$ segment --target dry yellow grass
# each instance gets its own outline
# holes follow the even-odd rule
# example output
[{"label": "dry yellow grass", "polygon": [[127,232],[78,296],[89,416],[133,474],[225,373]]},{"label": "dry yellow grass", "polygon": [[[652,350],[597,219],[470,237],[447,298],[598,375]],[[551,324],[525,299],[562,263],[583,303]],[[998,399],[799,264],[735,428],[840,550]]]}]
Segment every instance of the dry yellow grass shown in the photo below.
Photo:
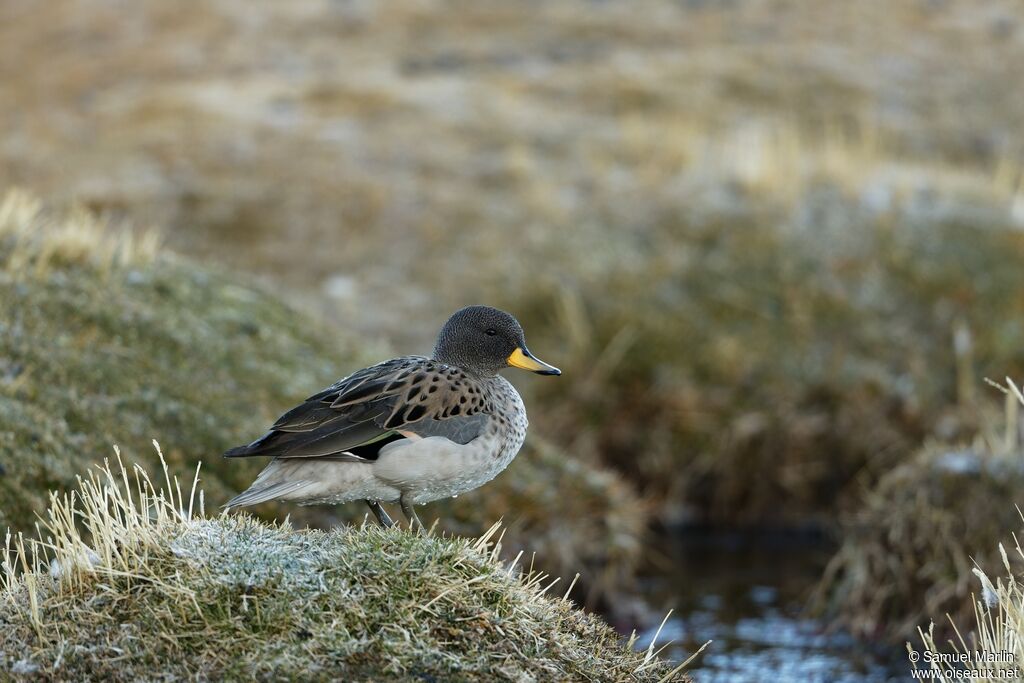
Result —
[{"label": "dry yellow grass", "polygon": [[3,244],[3,269],[6,276],[17,278],[26,274],[41,278],[56,268],[73,264],[90,264],[100,274],[107,274],[114,268],[150,264],[159,252],[160,240],[158,234],[152,230],[131,230],[126,226],[116,230],[92,212],[80,207],[67,211],[45,212],[42,200],[30,193],[22,190],[7,191],[0,200],[0,240]]}]

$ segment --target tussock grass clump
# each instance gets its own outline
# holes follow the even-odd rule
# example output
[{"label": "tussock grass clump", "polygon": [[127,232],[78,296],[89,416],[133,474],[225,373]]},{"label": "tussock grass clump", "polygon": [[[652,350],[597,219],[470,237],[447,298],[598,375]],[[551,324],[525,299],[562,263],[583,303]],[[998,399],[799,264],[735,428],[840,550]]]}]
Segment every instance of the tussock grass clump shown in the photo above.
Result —
[{"label": "tussock grass clump", "polygon": [[[1002,542],[997,544],[999,561],[980,564],[971,570],[980,581],[980,591],[971,593],[973,615],[965,608],[941,621],[938,631],[934,620],[927,628],[919,627],[917,633],[924,648],[933,653],[972,653],[961,665],[971,675],[964,675],[948,666],[935,664],[929,668],[936,672],[934,680],[950,683],[955,680],[975,680],[987,683],[1019,677],[1024,668],[1024,583],[1021,579],[1024,568],[1024,549],[1021,545],[1019,533],[1014,533],[1011,549],[1008,553]],[[1024,395],[1012,381],[1007,380],[1008,406],[1024,405]],[[1021,529],[1024,525],[1024,515],[1017,500],[1015,521],[1003,529]],[[1000,657],[990,662],[977,656],[979,652]],[[941,635],[950,632],[954,635],[944,642]],[[1017,434],[1015,430],[1007,435],[1015,441]],[[1016,410],[1007,410],[1011,417],[1016,417]],[[1003,660],[1008,654],[1010,661]],[[1015,499],[1007,498],[1004,503]],[[1009,673],[1015,667],[1017,672]],[[967,632],[970,625],[975,627]]]},{"label": "tussock grass clump", "polygon": [[1005,436],[981,438],[965,445],[927,444],[916,456],[884,475],[876,486],[865,492],[861,510],[846,516],[842,523],[843,544],[829,565],[817,595],[817,607],[858,634],[901,641],[912,635],[921,624],[931,619],[940,623],[936,637],[950,633],[944,615],[949,614],[953,623],[963,624],[973,616],[972,594],[978,589],[974,573],[999,571],[1005,559],[995,550],[1008,529],[1023,529],[1015,504],[1024,505],[1024,462],[1016,436],[1019,426],[1013,409]]},{"label": "tussock grass clump", "polygon": [[637,652],[623,645],[611,627],[548,591],[553,583],[546,575],[522,574],[516,564],[498,561],[497,524],[477,542],[368,526],[298,533],[287,525],[263,524],[246,515],[205,517],[195,488],[184,496],[176,480],[156,488],[141,467],[128,472],[120,463],[91,473],[74,494],[52,497],[42,541],[13,540],[14,554],[25,573],[6,567],[0,595],[0,672],[11,678],[130,681],[159,679],[274,680],[590,680],[683,681],[687,677],[647,652]]}]

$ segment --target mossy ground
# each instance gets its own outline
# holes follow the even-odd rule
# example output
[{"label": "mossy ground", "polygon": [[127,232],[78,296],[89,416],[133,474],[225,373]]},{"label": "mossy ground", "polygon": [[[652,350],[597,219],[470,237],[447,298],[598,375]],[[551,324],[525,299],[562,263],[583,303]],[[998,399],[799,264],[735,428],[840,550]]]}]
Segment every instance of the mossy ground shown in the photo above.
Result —
[{"label": "mossy ground", "polygon": [[[189,512],[197,498],[184,498],[176,484],[157,492],[137,469],[130,474],[115,469],[95,473],[78,490],[78,498],[55,501],[49,512],[46,548],[35,543],[19,556],[31,566],[37,551],[44,553],[50,569],[18,575],[8,572],[0,593],[0,678],[20,680],[133,681],[139,680],[494,681],[685,681],[689,678],[644,652],[631,650],[610,627],[549,589],[551,580],[499,562],[492,529],[489,542],[411,533],[400,528],[382,529],[374,525],[341,527],[328,532],[269,525],[245,515],[210,518]],[[77,518],[91,531],[84,539],[78,531]]]}]

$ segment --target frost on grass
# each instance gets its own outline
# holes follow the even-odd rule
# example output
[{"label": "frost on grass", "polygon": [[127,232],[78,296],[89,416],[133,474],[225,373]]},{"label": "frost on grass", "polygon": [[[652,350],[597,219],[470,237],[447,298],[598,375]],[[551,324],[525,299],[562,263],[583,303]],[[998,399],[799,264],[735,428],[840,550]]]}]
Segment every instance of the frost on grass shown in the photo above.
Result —
[{"label": "frost on grass", "polygon": [[286,527],[271,527],[258,524],[228,526],[221,520],[199,519],[183,525],[178,536],[171,541],[169,548],[173,555],[186,561],[192,569],[204,575],[215,585],[247,589],[266,587],[273,585],[285,590],[314,588],[322,584],[317,568],[329,561],[329,554],[324,546],[308,534],[296,534]]},{"label": "frost on grass", "polygon": [[596,680],[685,681],[685,674],[647,653],[632,651],[607,624],[551,591],[555,580],[500,561],[498,524],[477,541],[368,526],[296,531],[287,524],[265,524],[245,515],[205,517],[200,497],[182,495],[178,482],[165,474],[163,487],[154,486],[142,468],[127,469],[118,461],[81,479],[74,495],[53,495],[40,541],[8,536],[0,596],[0,675],[19,680],[40,671],[61,680],[248,679],[523,681]]}]

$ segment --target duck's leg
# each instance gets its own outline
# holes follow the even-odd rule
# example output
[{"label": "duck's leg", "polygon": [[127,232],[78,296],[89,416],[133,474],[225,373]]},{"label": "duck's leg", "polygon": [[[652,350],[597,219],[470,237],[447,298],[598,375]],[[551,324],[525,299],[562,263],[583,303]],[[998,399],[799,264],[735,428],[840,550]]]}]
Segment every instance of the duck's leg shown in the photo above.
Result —
[{"label": "duck's leg", "polygon": [[387,513],[382,507],[378,501],[370,500],[366,500],[367,504],[376,517],[381,526],[387,528],[394,526],[394,523]]},{"label": "duck's leg", "polygon": [[412,504],[407,498],[404,492],[400,497],[400,506],[409,524],[409,528],[422,530],[424,528],[414,509]]}]

